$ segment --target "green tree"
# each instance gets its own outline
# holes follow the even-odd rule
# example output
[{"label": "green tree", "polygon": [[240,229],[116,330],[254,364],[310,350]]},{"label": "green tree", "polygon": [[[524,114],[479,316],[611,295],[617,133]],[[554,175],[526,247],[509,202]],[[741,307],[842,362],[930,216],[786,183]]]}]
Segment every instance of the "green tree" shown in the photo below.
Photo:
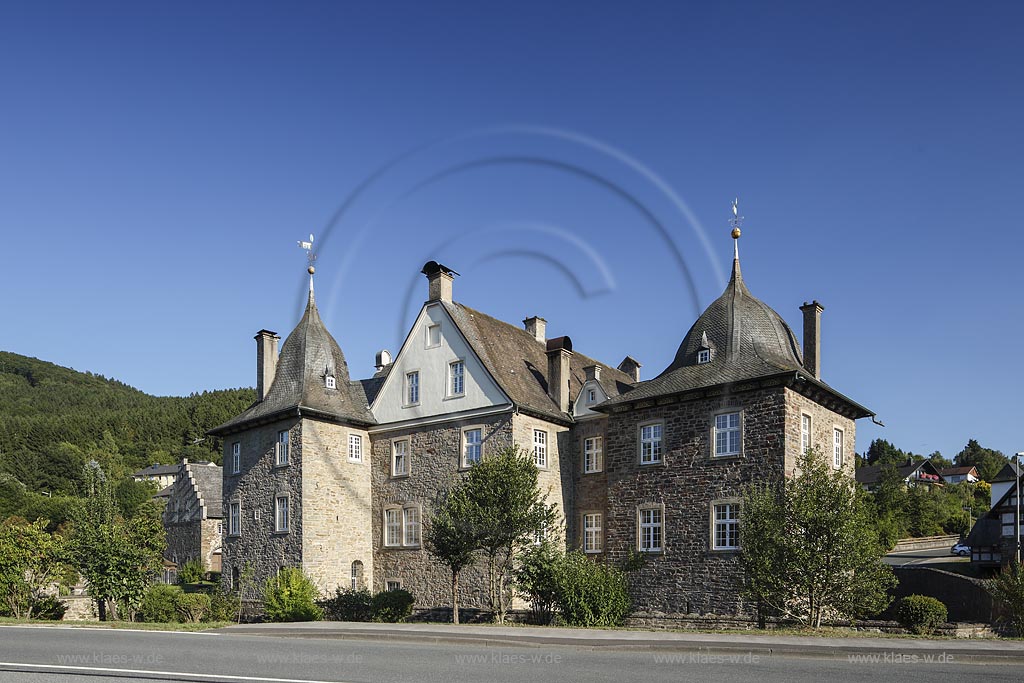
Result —
[{"label": "green tree", "polygon": [[935,451],[929,455],[928,458],[932,465],[938,469],[950,468],[954,466],[952,461],[946,458],[939,451]]},{"label": "green tree", "polygon": [[957,454],[954,461],[957,467],[975,466],[980,478],[989,483],[1010,460],[1000,451],[982,447],[975,439],[970,439],[964,449]]},{"label": "green tree", "polygon": [[864,456],[865,464],[870,465],[903,465],[908,459],[912,459],[912,454],[898,448],[886,440],[882,439],[875,439],[870,444]]},{"label": "green tree", "polygon": [[464,483],[448,491],[441,500],[430,520],[424,537],[425,545],[428,552],[451,571],[452,613],[453,624],[459,624],[459,579],[461,571],[474,563],[479,543],[476,531],[472,525],[470,512],[471,506]]},{"label": "green tree", "polygon": [[819,628],[824,618],[856,618],[878,614],[891,601],[886,591],[897,582],[891,569],[880,562],[884,552],[871,519],[869,503],[851,478],[831,468],[821,455],[810,452],[797,458],[797,475],[783,482],[769,482],[751,486],[744,493],[741,521],[741,560],[746,572],[745,596],[783,616],[815,628]]},{"label": "green tree", "polygon": [[319,593],[314,583],[299,568],[285,567],[280,570],[277,575],[269,578],[265,584],[264,595],[264,610],[268,619],[275,622],[316,621],[323,619],[323,611],[317,604]]},{"label": "green tree", "polygon": [[117,619],[121,612],[131,619],[140,604],[146,589],[162,566],[162,554],[165,547],[163,527],[159,520],[149,516],[139,516],[126,520],[119,514],[110,484],[98,463],[92,461],[85,467],[85,479],[88,495],[73,523],[72,550],[75,565],[88,583],[90,594],[97,603],[101,620]]},{"label": "green tree", "polygon": [[57,583],[65,572],[65,544],[62,536],[48,533],[44,519],[32,523],[12,518],[0,525],[0,595],[14,617],[30,619],[36,603],[45,597],[45,592],[53,583]]},{"label": "green tree", "polygon": [[547,624],[551,622],[559,593],[559,575],[566,555],[555,544],[546,539],[541,543],[523,551],[515,571],[515,584],[521,595],[530,602],[535,619],[540,623]]},{"label": "green tree", "polygon": [[504,623],[508,596],[506,586],[517,553],[554,526],[557,516],[554,505],[546,503],[538,484],[537,469],[533,459],[514,445],[497,455],[485,458],[470,470],[465,481],[468,522],[475,530],[479,547],[487,560],[489,593],[488,604],[497,623]]}]

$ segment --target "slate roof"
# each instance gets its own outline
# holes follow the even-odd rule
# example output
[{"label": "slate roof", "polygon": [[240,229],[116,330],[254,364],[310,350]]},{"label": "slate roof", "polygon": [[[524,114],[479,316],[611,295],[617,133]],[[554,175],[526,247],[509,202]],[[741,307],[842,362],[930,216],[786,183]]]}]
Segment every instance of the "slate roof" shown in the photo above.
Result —
[{"label": "slate roof", "polygon": [[986,516],[977,520],[974,526],[966,538],[965,543],[973,549],[977,548],[992,547],[1000,545],[1002,538],[1001,533],[1001,520],[990,516]]},{"label": "slate roof", "polygon": [[[872,484],[877,483],[881,480],[882,469],[887,465],[872,465],[856,468],[855,473],[855,477],[858,484]],[[938,472],[928,460],[914,462],[910,461],[902,465],[896,466],[896,470],[899,472],[901,479],[905,479],[911,476],[913,473],[922,468],[930,470],[928,474],[938,474]]]},{"label": "slate roof", "polygon": [[961,467],[943,468],[938,470],[940,475],[944,477],[951,476],[965,476],[971,473],[972,471],[977,475],[975,466],[967,466]]},{"label": "slate roof", "polygon": [[1003,482],[1011,482],[1015,480],[1014,473],[1017,472],[1019,477],[1020,471],[1018,465],[1013,461],[1008,462],[1004,466],[991,481],[990,483]]},{"label": "slate roof", "polygon": [[[679,347],[672,363],[657,377],[638,384],[628,393],[595,406],[594,410],[607,411],[614,406],[635,401],[679,394],[711,387],[788,374],[796,377],[797,373],[809,384],[843,401],[857,417],[867,417],[874,413],[841,394],[813,376],[804,366],[799,344],[792,330],[774,310],[751,294],[742,277],[739,260],[733,262],[731,278],[723,294],[706,309],[689,330]],[[711,348],[711,362],[697,363],[697,352],[702,348]]]},{"label": "slate roof", "polygon": [[[273,382],[264,399],[255,403],[244,412],[210,431],[210,435],[220,435],[239,430],[252,423],[268,421],[289,415],[307,415],[360,425],[373,425],[375,421],[369,408],[367,387],[361,382],[351,380],[346,360],[337,342],[326,329],[320,317],[311,287],[307,306],[301,320],[282,345]],[[328,373],[335,375],[337,389],[326,389],[325,377]]]},{"label": "slate roof", "polygon": [[197,494],[206,509],[207,518],[223,518],[222,499],[222,487],[223,475],[221,466],[206,464],[187,463],[182,466],[190,475]]},{"label": "slate roof", "polygon": [[178,464],[170,465],[154,464],[136,472],[131,476],[144,478],[171,475],[177,475],[180,466]]},{"label": "slate roof", "polygon": [[[515,405],[539,416],[567,420],[572,418],[562,411],[548,394],[548,364],[545,344],[523,329],[492,317],[459,303],[442,303],[490,374]],[[570,404],[575,400],[586,380],[584,368],[594,364],[601,368],[599,381],[608,396],[617,396],[633,386],[631,377],[619,370],[599,362],[575,351],[570,358]]]}]

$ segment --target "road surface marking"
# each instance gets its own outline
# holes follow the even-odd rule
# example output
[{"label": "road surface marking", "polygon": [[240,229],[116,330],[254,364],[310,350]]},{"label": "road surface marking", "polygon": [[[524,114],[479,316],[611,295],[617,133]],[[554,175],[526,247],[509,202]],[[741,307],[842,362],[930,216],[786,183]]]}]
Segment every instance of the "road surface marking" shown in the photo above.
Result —
[{"label": "road surface marking", "polygon": [[68,672],[129,674],[211,680],[254,681],[272,683],[346,683],[342,681],[332,681],[307,679],[274,678],[270,677],[229,675],[209,673],[192,673],[172,671],[129,669],[78,666],[6,662],[0,662],[0,670],[9,670],[17,668],[37,669],[46,672]]}]

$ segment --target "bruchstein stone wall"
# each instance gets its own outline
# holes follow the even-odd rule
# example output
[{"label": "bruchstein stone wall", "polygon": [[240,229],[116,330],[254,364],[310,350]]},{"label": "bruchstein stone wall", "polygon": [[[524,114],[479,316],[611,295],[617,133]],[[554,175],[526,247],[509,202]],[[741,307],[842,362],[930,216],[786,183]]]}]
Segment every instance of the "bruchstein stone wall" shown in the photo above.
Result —
[{"label": "bruchstein stone wall", "polygon": [[[572,473],[575,493],[573,507],[574,513],[567,518],[567,541],[570,548],[583,548],[582,528],[582,515],[588,513],[601,513],[603,525],[607,517],[607,479],[603,463],[599,471],[588,473],[584,472],[584,450],[585,440],[592,437],[605,438],[608,421],[607,417],[602,416],[579,421],[572,429],[571,449],[569,458],[572,462]],[[602,554],[604,546],[602,533]]]}]

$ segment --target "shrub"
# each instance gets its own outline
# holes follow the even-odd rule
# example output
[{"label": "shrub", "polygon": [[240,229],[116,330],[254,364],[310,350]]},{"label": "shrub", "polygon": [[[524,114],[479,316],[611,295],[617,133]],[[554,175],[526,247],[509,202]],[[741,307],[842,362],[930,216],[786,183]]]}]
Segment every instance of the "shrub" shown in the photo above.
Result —
[{"label": "shrub", "polygon": [[178,571],[178,583],[183,585],[201,582],[205,575],[205,568],[199,560],[194,559],[188,561],[181,566]]},{"label": "shrub", "polygon": [[184,622],[191,623],[198,623],[211,611],[211,599],[209,595],[205,593],[184,593],[179,596],[177,608],[178,614]]},{"label": "shrub", "polygon": [[566,555],[557,572],[557,592],[556,601],[562,617],[569,625],[585,627],[598,626],[620,626],[631,608],[626,573],[616,567],[592,561],[582,552],[574,551]]},{"label": "shrub", "polygon": [[545,541],[540,544],[527,549],[522,555],[515,574],[516,587],[523,597],[530,602],[533,619],[538,623],[547,624],[551,623],[558,590],[558,572],[565,556],[551,542]]},{"label": "shrub", "polygon": [[307,621],[315,621],[323,618],[323,612],[316,602],[319,596],[317,588],[307,576],[298,568],[283,568],[276,577],[271,577],[266,583],[264,593],[264,610],[268,620],[278,622]]},{"label": "shrub", "polygon": [[240,609],[240,600],[239,596],[233,593],[217,590],[210,593],[210,610],[206,620],[215,622],[234,621],[238,618],[238,614]]},{"label": "shrub", "polygon": [[66,611],[66,605],[54,596],[47,596],[33,599],[32,618],[43,620],[52,620],[57,621],[62,620]]},{"label": "shrub", "polygon": [[181,588],[164,584],[154,584],[147,589],[143,596],[138,614],[139,620],[144,622],[167,623],[177,621],[177,614],[178,601],[182,594]]},{"label": "shrub", "polygon": [[985,587],[1002,613],[999,620],[1010,625],[1018,636],[1024,636],[1024,569],[1014,561],[985,583]]},{"label": "shrub", "polygon": [[334,621],[366,622],[371,620],[372,614],[372,596],[370,592],[364,589],[360,590],[343,589],[338,587],[333,597],[323,600],[318,603],[325,613],[325,618]]},{"label": "shrub", "polygon": [[895,614],[897,621],[912,633],[923,635],[932,634],[938,625],[946,622],[947,616],[947,608],[943,603],[934,597],[919,595],[911,595],[901,599],[896,605]]},{"label": "shrub", "polygon": [[401,589],[379,592],[373,596],[371,603],[371,614],[374,622],[388,622],[392,623],[405,622],[411,614],[415,599],[411,592]]}]

